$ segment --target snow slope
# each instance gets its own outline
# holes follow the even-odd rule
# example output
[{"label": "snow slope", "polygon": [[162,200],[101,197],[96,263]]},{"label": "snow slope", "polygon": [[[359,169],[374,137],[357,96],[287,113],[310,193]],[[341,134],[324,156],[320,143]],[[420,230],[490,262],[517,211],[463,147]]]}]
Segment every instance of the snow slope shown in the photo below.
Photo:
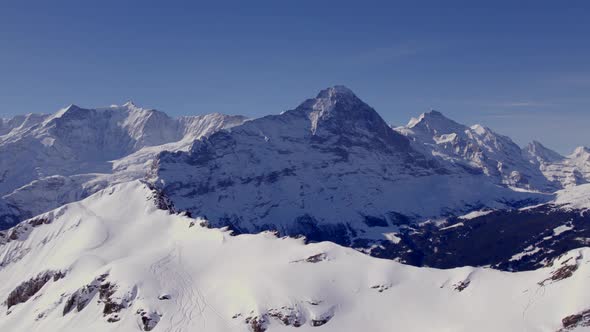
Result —
[{"label": "snow slope", "polygon": [[568,209],[577,210],[590,210],[590,184],[584,184],[560,190],[556,194],[556,198],[553,203],[553,204],[561,206]]},{"label": "snow slope", "polygon": [[[588,249],[574,250],[554,261],[551,266],[530,272],[512,273],[469,267],[446,270],[410,267],[391,261],[372,258],[356,251],[326,242],[305,245],[301,239],[279,238],[270,233],[232,236],[226,230],[203,228],[200,220],[158,209],[169,207],[166,200],[141,182],[134,181],[101,191],[79,202],[70,204],[27,221],[0,236],[0,297],[4,302],[0,316],[0,330],[5,331],[247,331],[389,331],[393,329],[405,331],[557,331],[563,327],[562,318],[587,310],[590,303]],[[583,324],[571,318],[563,321],[573,326]]]}]

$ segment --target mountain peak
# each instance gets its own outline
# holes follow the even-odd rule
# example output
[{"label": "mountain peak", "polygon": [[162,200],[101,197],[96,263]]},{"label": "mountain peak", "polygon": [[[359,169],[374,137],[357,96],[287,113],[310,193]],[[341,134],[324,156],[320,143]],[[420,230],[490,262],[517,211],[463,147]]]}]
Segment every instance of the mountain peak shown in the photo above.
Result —
[{"label": "mountain peak", "polygon": [[55,119],[60,118],[69,113],[75,112],[82,109],[80,107],[74,104],[70,104],[70,105],[66,107],[61,109],[52,115],[49,119]]},{"label": "mountain peak", "polygon": [[432,109],[429,111],[422,114],[426,117],[442,117],[446,118],[442,113],[436,110]]},{"label": "mountain peak", "polygon": [[361,112],[367,109],[370,109],[374,112],[370,107],[361,100],[347,87],[341,85],[337,85],[320,91],[316,97],[305,101],[297,109],[307,109],[313,112],[314,111],[319,112],[319,116],[325,116],[334,113],[338,113]]},{"label": "mountain peak", "polygon": [[128,108],[138,108],[138,107],[133,101],[129,100],[122,105],[122,106]]},{"label": "mountain peak", "polygon": [[343,85],[336,85],[332,87],[330,87],[320,91],[316,98],[318,99],[325,98],[335,98],[339,99],[341,98],[352,97],[357,98],[353,91],[345,86]]},{"label": "mountain peak", "polygon": [[488,128],[484,126],[479,124],[475,124],[470,127],[472,131],[479,135],[484,135],[487,133],[491,132],[492,131]]},{"label": "mountain peak", "polygon": [[572,158],[590,157],[590,148],[589,148],[585,146],[578,146],[570,156]]},{"label": "mountain peak", "polygon": [[529,143],[525,149],[526,154],[530,157],[537,159],[538,161],[547,162],[555,162],[565,158],[558,153],[546,147],[538,141],[534,140],[530,143]]},{"label": "mountain peak", "polygon": [[361,100],[349,89],[341,85],[337,85],[320,91],[316,98],[308,99],[298,106],[296,110],[303,111],[309,114],[309,117],[316,125],[319,120],[331,118],[345,118],[352,120],[360,121],[369,116],[377,113],[373,109]]},{"label": "mountain peak", "polygon": [[303,112],[311,122],[311,133],[317,137],[342,137],[346,136],[349,143],[353,141],[357,143],[364,142],[363,144],[376,140],[380,141],[380,146],[396,146],[402,150],[406,150],[409,146],[407,139],[390,128],[376,111],[360,99],[349,89],[341,85],[337,85],[320,91],[316,98],[308,99],[295,109],[296,112]]}]

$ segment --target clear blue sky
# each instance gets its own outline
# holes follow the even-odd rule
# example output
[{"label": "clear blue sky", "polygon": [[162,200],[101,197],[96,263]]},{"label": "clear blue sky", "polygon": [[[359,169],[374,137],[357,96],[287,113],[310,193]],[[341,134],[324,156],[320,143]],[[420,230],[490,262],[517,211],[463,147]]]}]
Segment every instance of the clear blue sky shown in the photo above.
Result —
[{"label": "clear blue sky", "polygon": [[4,1],[0,5],[0,117],[30,112],[49,113],[71,103],[86,107],[96,107],[133,100],[138,105],[159,109],[173,115],[219,112],[255,117],[292,108],[324,87],[342,83],[351,88],[391,123],[405,124],[410,117],[434,108],[464,124],[481,123],[512,137],[520,144],[536,139],[565,154],[578,145],[590,145],[590,1],[425,1],[399,2],[300,1],[247,1],[225,2],[123,1]]}]

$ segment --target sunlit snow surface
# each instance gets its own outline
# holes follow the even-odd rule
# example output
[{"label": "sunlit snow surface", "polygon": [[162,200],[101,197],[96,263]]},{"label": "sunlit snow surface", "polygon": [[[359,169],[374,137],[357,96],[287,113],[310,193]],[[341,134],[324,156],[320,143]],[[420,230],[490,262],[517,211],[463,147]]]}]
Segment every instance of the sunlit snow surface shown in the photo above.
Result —
[{"label": "sunlit snow surface", "polygon": [[[142,183],[135,181],[101,191],[80,202],[70,204],[41,216],[51,223],[34,226],[26,222],[6,233],[16,232],[12,240],[0,239],[0,299],[4,300],[17,286],[44,271],[63,271],[67,276],[57,281],[50,280],[31,298],[0,313],[0,331],[139,331],[143,327],[139,312],[148,312],[160,318],[153,331],[252,331],[252,325],[245,322],[248,317],[265,317],[267,331],[354,331],[436,331],[555,331],[561,328],[561,318],[585,309],[590,304],[588,249],[576,250],[559,259],[550,267],[531,272],[513,273],[469,267],[446,270],[410,267],[392,261],[373,258],[353,250],[327,242],[305,245],[301,239],[279,238],[270,233],[234,236],[222,230],[200,227],[200,221],[155,208],[155,194]],[[70,295],[104,274],[107,281],[116,286],[112,299],[124,303],[115,322],[106,322],[114,314],[103,315],[104,303],[99,303],[99,295],[95,294],[80,312],[75,309],[63,316],[64,307]],[[574,264],[578,267],[571,277],[556,281],[546,281],[561,264]],[[273,310],[293,312],[301,327],[288,326],[269,315]],[[324,322],[316,328],[314,322]]]}]

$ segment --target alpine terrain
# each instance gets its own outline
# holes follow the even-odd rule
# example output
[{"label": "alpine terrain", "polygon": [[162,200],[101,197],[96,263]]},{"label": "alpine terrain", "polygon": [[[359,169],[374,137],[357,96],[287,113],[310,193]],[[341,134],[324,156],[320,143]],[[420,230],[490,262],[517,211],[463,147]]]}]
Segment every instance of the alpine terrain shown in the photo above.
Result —
[{"label": "alpine terrain", "polygon": [[343,85],[326,88],[289,111],[253,119],[235,115],[209,114],[173,118],[160,111],[138,107],[132,103],[95,109],[71,105],[53,114],[31,114],[0,120],[0,331],[395,331],[590,331],[590,149],[581,147],[565,157],[535,141],[524,147],[482,125],[462,125],[435,111],[424,113],[403,126],[390,126],[376,111]]}]

